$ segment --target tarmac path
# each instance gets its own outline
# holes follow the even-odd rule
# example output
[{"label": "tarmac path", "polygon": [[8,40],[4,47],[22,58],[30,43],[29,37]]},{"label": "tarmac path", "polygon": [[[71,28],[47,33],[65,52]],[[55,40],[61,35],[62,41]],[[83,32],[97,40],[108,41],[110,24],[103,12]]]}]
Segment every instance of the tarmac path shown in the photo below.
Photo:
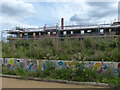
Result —
[{"label": "tarmac path", "polygon": [[18,79],[6,78],[2,78],[2,88],[101,88],[101,87],[87,86],[80,85],[66,84],[60,83],[50,82],[38,81],[28,80]]}]

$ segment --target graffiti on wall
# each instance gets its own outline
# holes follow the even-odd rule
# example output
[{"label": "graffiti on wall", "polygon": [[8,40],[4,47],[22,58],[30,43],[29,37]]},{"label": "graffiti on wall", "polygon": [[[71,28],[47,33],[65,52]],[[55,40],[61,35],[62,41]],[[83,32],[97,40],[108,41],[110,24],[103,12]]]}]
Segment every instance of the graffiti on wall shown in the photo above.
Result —
[{"label": "graffiti on wall", "polygon": [[[16,69],[17,68],[23,68],[27,70],[33,71],[38,70],[38,71],[42,70],[46,70],[49,64],[50,65],[50,64],[53,65],[54,69],[60,69],[65,68],[67,69],[71,67],[74,67],[75,65],[74,61],[57,60],[40,60],[25,59],[9,58],[0,58],[0,66],[2,66],[2,68]],[[84,64],[83,68],[93,68],[91,69],[96,70],[100,73],[110,72],[114,74],[114,75],[118,75],[118,74],[120,70],[120,62],[111,62],[95,61],[85,61]],[[47,62],[49,61],[49,63]]]}]

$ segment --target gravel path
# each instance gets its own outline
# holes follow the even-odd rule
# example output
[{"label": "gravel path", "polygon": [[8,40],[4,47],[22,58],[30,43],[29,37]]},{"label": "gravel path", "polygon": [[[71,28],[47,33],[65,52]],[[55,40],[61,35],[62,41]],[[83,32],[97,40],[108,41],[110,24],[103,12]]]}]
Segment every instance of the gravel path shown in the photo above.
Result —
[{"label": "gravel path", "polygon": [[26,80],[18,79],[6,78],[2,78],[2,87],[5,88],[102,88],[100,87],[86,86],[79,85],[65,84],[60,83],[48,82],[38,81]]}]

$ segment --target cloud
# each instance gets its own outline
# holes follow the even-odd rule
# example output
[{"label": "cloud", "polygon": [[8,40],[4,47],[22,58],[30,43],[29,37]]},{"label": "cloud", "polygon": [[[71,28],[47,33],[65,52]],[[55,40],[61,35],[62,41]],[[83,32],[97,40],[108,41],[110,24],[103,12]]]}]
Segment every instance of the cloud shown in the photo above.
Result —
[{"label": "cloud", "polygon": [[[89,15],[92,17],[97,17],[101,18],[106,16],[110,16],[111,14],[111,16],[117,14],[117,5],[115,9],[115,7],[113,7],[113,2],[89,2],[89,5],[94,8]],[[93,14],[93,12],[94,12],[94,13]]]},{"label": "cloud", "polygon": [[70,19],[71,22],[75,22],[77,24],[86,24],[94,22],[94,23],[97,22],[102,22],[106,21],[106,22],[108,21],[109,22],[116,18],[117,18],[117,6],[116,4],[118,3],[112,2],[84,2],[84,6],[80,8],[86,9],[85,11],[83,10],[80,12],[76,14],[76,13],[73,14]]},{"label": "cloud", "polygon": [[120,2],[119,0],[118,7],[118,18],[120,22]]},{"label": "cloud", "polygon": [[[74,14],[70,19],[71,22],[75,22],[75,24],[86,24],[86,20],[87,21],[91,20],[87,17],[83,17],[82,19],[82,16],[81,18],[79,14]],[[81,23],[81,21],[82,21],[82,22]]]},{"label": "cloud", "polygon": [[33,5],[29,3],[21,1],[12,0],[12,2],[2,2],[2,3],[0,7],[2,8],[2,13],[1,11],[2,14],[0,16],[0,20],[3,22],[1,23],[3,27],[7,25],[8,27],[8,25],[12,26],[10,25],[15,25],[20,24],[21,25],[26,23],[25,19],[28,18],[29,18],[36,13],[36,12]]},{"label": "cloud", "polygon": [[0,15],[0,20],[2,20],[2,24],[4,25],[8,25],[13,26],[17,24],[24,25],[40,25],[49,24],[51,25],[56,23],[60,23],[60,20],[62,17],[65,18],[65,24],[73,24],[71,23],[80,24],[86,24],[94,22],[102,22],[107,21],[105,22],[115,19],[117,16],[117,3],[111,2],[88,2],[85,0],[84,0],[81,2],[30,2],[30,3],[22,1],[18,1],[14,0],[14,2],[2,2],[2,14],[4,15]]},{"label": "cloud", "polygon": [[34,10],[32,4],[27,3],[18,1],[16,2],[10,2],[8,3],[6,2],[2,4],[2,10],[3,16],[5,14],[6,15],[14,17],[17,16],[17,17],[22,16],[23,17],[27,15],[28,13],[28,15],[34,13]]}]

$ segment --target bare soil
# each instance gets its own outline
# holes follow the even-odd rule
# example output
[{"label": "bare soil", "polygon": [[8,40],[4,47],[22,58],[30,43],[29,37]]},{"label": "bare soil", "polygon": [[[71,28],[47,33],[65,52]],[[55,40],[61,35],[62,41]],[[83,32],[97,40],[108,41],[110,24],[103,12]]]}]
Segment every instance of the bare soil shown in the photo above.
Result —
[{"label": "bare soil", "polygon": [[28,80],[18,79],[6,78],[2,78],[2,88],[102,88],[100,87],[88,86],[78,85],[68,84],[58,83],[50,82],[38,81]]}]

